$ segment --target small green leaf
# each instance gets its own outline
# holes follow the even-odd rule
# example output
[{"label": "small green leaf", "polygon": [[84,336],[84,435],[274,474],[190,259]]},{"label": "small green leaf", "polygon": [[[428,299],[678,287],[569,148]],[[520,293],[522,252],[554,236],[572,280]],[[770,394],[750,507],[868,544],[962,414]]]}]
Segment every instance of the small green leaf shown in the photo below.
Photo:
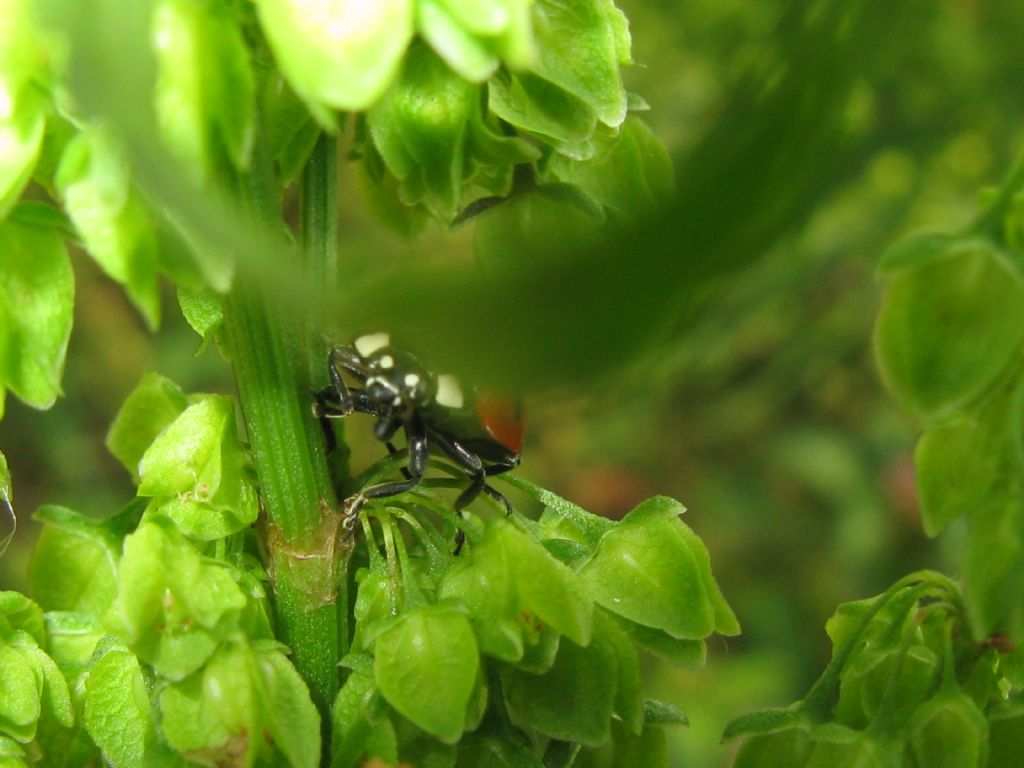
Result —
[{"label": "small green leaf", "polygon": [[966,253],[954,248],[942,258],[932,259],[915,268],[898,273],[889,282],[875,328],[875,343],[882,374],[896,395],[924,419],[933,420],[967,404],[980,395],[1004,369],[1024,338],[1024,285],[996,248],[980,246]]},{"label": "small green leaf", "polygon": [[[450,6],[459,7],[459,3],[452,4],[439,0],[417,0],[417,26],[420,32],[439,56],[463,79],[473,82],[483,82],[494,73],[499,63],[498,57],[485,40],[474,34],[472,30],[463,26],[462,21],[451,13]],[[486,13],[470,16],[487,24]]]},{"label": "small green leaf", "polygon": [[41,675],[37,675],[37,666],[33,659],[7,643],[6,639],[0,639],[0,722],[0,733],[5,733],[25,744],[35,737],[37,724],[42,711],[41,694],[42,682]]},{"label": "small green leaf", "polygon": [[623,217],[631,217],[653,210],[670,201],[674,188],[671,159],[664,145],[640,118],[631,117],[626,119],[618,136],[609,147],[589,160],[577,161],[557,153],[552,157],[546,169],[554,179],[576,185],[602,205]]},{"label": "small green leaf", "polygon": [[262,714],[263,701],[254,678],[256,670],[249,647],[237,642],[223,645],[201,671],[179,682],[167,685],[160,693],[161,732],[170,746],[182,753],[199,752],[217,763],[243,759],[245,765],[251,765],[264,741],[255,734],[261,734],[263,729]]},{"label": "small green leaf", "polygon": [[515,662],[521,659],[524,651],[523,628],[518,611],[519,598],[508,562],[506,550],[498,544],[491,528],[481,543],[473,548],[472,554],[445,575],[439,590],[439,597],[457,599],[467,608],[469,619],[473,627],[481,653],[503,661]]},{"label": "small green leaf", "polygon": [[644,729],[644,702],[642,696],[638,655],[630,637],[618,624],[613,616],[600,610],[595,613],[595,630],[614,652],[616,663],[616,682],[614,707],[613,711],[632,734],[639,737]]},{"label": "small green leaf", "polygon": [[111,649],[104,654],[91,666],[85,685],[84,721],[90,736],[103,753],[104,759],[117,768],[144,768],[144,756],[147,734],[152,727],[150,707],[141,670],[135,656],[123,650]]},{"label": "small green leaf", "polygon": [[644,723],[649,725],[689,727],[689,721],[686,714],[673,705],[663,701],[648,699],[643,702]]},{"label": "small green leaf", "polygon": [[509,714],[514,723],[536,730],[555,739],[578,742],[586,746],[600,746],[608,741],[610,722],[615,702],[616,656],[614,648],[596,633],[586,649],[563,637],[553,666],[542,675],[522,671],[513,667],[502,667],[500,671],[502,687]]},{"label": "small green leaf", "polygon": [[3,631],[18,630],[25,632],[33,638],[36,644],[45,645],[46,638],[43,613],[40,607],[33,601],[19,592],[5,590],[0,592],[0,616],[7,621]]},{"label": "small green leaf", "polygon": [[221,479],[220,450],[226,432],[234,429],[234,404],[230,398],[222,396],[209,396],[190,406],[160,433],[145,452],[139,464],[139,494],[146,496],[175,496],[181,493],[190,493],[200,500],[206,500],[219,488]]},{"label": "small green leaf", "polygon": [[340,768],[357,765],[361,757],[378,758],[389,764],[398,763],[398,749],[394,728],[388,718],[374,718],[374,709],[387,706],[380,702],[380,695],[376,688],[372,674],[354,672],[347,679],[338,694],[332,708],[332,746],[333,766]]},{"label": "small green leaf", "polygon": [[46,614],[46,629],[48,637],[48,649],[51,656],[61,670],[65,678],[73,684],[88,665],[99,642],[105,633],[97,620],[91,616],[80,613],[60,611],[51,611]]},{"label": "small green leaf", "polygon": [[464,171],[467,123],[473,110],[478,108],[479,88],[456,75],[426,45],[414,45],[408,52],[399,79],[367,116],[369,133],[387,168],[399,181],[399,196],[405,205],[423,204],[435,216],[443,221],[451,221],[460,205]]},{"label": "small green leaf", "polygon": [[50,57],[33,22],[30,3],[9,1],[0,3],[0,28],[3,32],[3,41],[0,47],[0,132],[0,204],[0,220],[6,216],[30,179],[41,148],[45,125],[46,102],[39,84],[49,78],[44,68]]},{"label": "small green leaf", "polygon": [[669,755],[664,730],[656,726],[646,725],[639,734],[632,732],[617,721],[613,721],[612,728],[616,768],[670,768]]},{"label": "small green leaf", "polygon": [[47,610],[75,611],[100,619],[113,601],[117,591],[117,570],[122,544],[124,520],[97,521],[62,507],[44,506],[35,513],[35,519],[44,524],[34,549],[30,567],[31,594]]},{"label": "small green leaf", "polygon": [[851,729],[835,723],[829,723],[815,727],[811,732],[813,748],[806,763],[806,768],[880,768],[901,765],[903,745],[896,742],[885,742],[880,740],[872,733]]},{"label": "small green leaf", "polygon": [[179,305],[186,320],[189,324],[202,338],[202,344],[196,354],[200,354],[213,337],[223,321],[223,309],[219,295],[210,289],[200,288],[194,290],[179,285],[178,292]]},{"label": "small green leaf", "polygon": [[587,103],[602,122],[612,127],[618,127],[626,117],[627,99],[619,70],[619,64],[628,59],[628,28],[624,16],[611,0],[578,0],[570,4],[557,0],[535,0],[535,31],[539,60],[532,69],[539,77],[560,87]]},{"label": "small green leaf", "polygon": [[920,706],[907,726],[911,751],[920,766],[926,765],[930,768],[983,768],[989,764],[988,757],[989,726],[985,716],[969,696],[955,691],[944,691]]},{"label": "small green leaf", "polygon": [[6,221],[0,223],[0,359],[0,404],[4,387],[9,388],[29,405],[39,408],[49,408],[61,392],[60,385],[66,349],[71,329],[74,292],[74,279],[67,253],[60,236],[55,231],[30,224],[33,206],[24,203],[16,207]]},{"label": "small green leaf", "polygon": [[375,659],[374,672],[377,685],[389,704],[419,727],[447,743],[454,743],[462,735],[466,708],[475,685],[479,664],[479,655],[471,626],[464,614],[442,605],[420,607],[402,615],[394,625],[377,638],[374,651]]},{"label": "small green leaf", "polygon": [[644,626],[618,616],[616,618],[633,642],[642,649],[657,656],[667,662],[676,666],[693,669],[702,668],[707,662],[707,648],[705,640],[678,639],[663,631]]},{"label": "small green leaf", "polygon": [[247,47],[240,29],[218,4],[189,2],[185,0],[162,0],[153,11],[153,37],[158,73],[155,92],[158,121],[168,143],[183,157],[191,161],[201,179],[216,171],[223,152],[235,168],[247,168],[254,135],[254,81]]},{"label": "small green leaf", "polygon": [[144,454],[160,432],[181,415],[188,405],[185,394],[177,384],[159,374],[151,372],[144,375],[137,386],[125,400],[115,417],[106,437],[106,447],[138,481],[139,464]]},{"label": "small green leaf", "polygon": [[739,748],[732,768],[779,768],[783,766],[805,766],[813,748],[808,729],[804,727],[793,727],[788,729],[760,733],[747,739]]},{"label": "small green leaf", "polygon": [[577,644],[584,645],[589,642],[593,611],[592,599],[581,579],[569,568],[552,556],[539,542],[520,530],[510,520],[499,520],[494,525],[494,536],[504,550],[521,602],[542,621],[558,632],[574,640]]},{"label": "small green leaf", "polygon": [[42,146],[46,123],[44,102],[27,87],[22,87],[18,93],[12,95],[12,82],[0,73],[0,97],[16,102],[8,106],[0,116],[0,145],[5,149],[0,155],[0,218],[6,215],[13,207],[31,178]]},{"label": "small green leaf", "polygon": [[411,0],[379,0],[370,4],[359,0],[257,0],[261,25],[284,75],[298,94],[308,101],[343,110],[364,110],[380,97],[397,74],[402,56],[413,35],[413,4]]},{"label": "small green leaf", "polygon": [[279,647],[258,653],[257,659],[262,673],[264,700],[267,704],[268,729],[276,747],[288,760],[291,768],[317,768],[321,759],[320,716],[312,701],[308,687],[289,660],[284,656]]},{"label": "small green leaf", "polygon": [[246,599],[228,568],[220,562],[204,561],[192,544],[168,524],[153,521],[141,523],[136,531],[125,539],[121,564],[118,595],[105,622],[111,632],[122,639],[142,659],[153,665],[160,674],[172,680],[180,680],[200,668],[213,653],[220,642],[230,636],[238,625]]},{"label": "small green leaf", "polygon": [[593,591],[596,602],[611,611],[641,625],[664,631],[677,638],[700,640],[712,633],[719,621],[718,612],[706,582],[706,565],[692,547],[692,532],[686,534],[678,517],[684,507],[669,499],[655,498],[645,502],[628,514],[618,526],[604,535],[594,556],[581,571]]},{"label": "small green leaf", "polygon": [[965,600],[973,634],[976,639],[986,638],[997,632],[1004,632],[1016,637],[1024,628],[1024,525],[1024,514],[1019,501],[995,498],[986,506],[975,510],[969,520],[969,528],[962,565],[965,584]]},{"label": "small green leaf", "polygon": [[151,330],[158,326],[160,311],[160,299],[157,272],[158,257],[156,236],[145,206],[132,186],[127,160],[109,132],[94,129],[77,135],[67,144],[55,177],[55,182],[65,208],[86,248],[105,273],[124,286],[129,297],[142,314]]}]

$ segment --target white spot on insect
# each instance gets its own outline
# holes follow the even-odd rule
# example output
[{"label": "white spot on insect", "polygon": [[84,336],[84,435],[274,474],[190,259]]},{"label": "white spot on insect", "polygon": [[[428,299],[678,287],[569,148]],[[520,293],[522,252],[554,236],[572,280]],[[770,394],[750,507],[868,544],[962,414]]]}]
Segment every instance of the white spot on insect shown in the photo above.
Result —
[{"label": "white spot on insect", "polygon": [[414,373],[407,373],[404,378],[404,384],[409,388],[413,388],[417,386],[420,382],[420,376]]},{"label": "white spot on insect", "polygon": [[400,396],[396,395],[393,399],[392,401],[392,405],[396,407],[400,406],[402,404],[402,400]]},{"label": "white spot on insect", "polygon": [[380,358],[379,362],[379,366],[383,369],[390,369],[394,367],[394,360],[392,356],[388,355],[385,355]]},{"label": "white spot on insect", "polygon": [[390,342],[389,334],[385,332],[379,332],[381,333],[369,334],[360,337],[355,340],[354,345],[359,354],[364,358],[368,357],[376,351],[384,347],[389,346]]},{"label": "white spot on insect", "polygon": [[442,374],[437,377],[437,392],[435,399],[438,404],[449,408],[458,409],[463,407],[464,403],[464,397],[456,377],[450,374]]}]

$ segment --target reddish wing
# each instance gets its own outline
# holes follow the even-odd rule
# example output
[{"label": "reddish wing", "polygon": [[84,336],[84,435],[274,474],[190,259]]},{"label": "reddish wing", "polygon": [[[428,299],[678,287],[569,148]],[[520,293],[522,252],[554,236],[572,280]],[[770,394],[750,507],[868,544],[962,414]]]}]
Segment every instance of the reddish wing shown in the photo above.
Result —
[{"label": "reddish wing", "polygon": [[486,394],[478,394],[476,398],[477,417],[494,439],[515,453],[520,453],[525,429],[525,421],[521,400]]}]

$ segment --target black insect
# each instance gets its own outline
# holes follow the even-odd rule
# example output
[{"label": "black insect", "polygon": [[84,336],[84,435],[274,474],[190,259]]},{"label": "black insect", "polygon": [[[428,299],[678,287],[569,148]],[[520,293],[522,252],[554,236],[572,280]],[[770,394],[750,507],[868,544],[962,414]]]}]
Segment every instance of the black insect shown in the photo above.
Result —
[{"label": "black insect", "polygon": [[[474,408],[468,405],[455,377],[433,374],[412,354],[391,346],[387,333],[359,337],[352,346],[336,346],[329,352],[328,367],[332,383],[315,394],[314,414],[322,421],[329,451],[333,446],[333,434],[327,421],[360,412],[376,417],[374,436],[385,443],[391,453],[397,452],[392,440],[400,428],[406,436],[408,457],[402,480],[384,482],[362,489],[346,502],[346,524],[353,525],[366,500],[391,496],[411,490],[422,480],[431,453],[445,456],[469,476],[469,484],[455,500],[455,512],[459,512],[483,492],[502,504],[510,515],[513,509],[506,497],[487,483],[487,477],[509,471],[519,465],[523,421],[517,409],[503,407],[499,401],[477,400]],[[458,555],[464,540],[464,531],[457,530],[454,553]]]}]

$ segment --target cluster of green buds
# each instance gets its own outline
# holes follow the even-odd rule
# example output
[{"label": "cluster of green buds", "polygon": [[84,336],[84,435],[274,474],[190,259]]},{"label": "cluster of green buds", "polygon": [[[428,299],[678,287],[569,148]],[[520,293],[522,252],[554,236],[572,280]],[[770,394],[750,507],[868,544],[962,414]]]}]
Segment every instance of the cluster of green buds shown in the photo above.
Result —
[{"label": "cluster of green buds", "polygon": [[915,451],[917,486],[926,533],[934,537],[951,524],[967,530],[962,566],[971,631],[975,639],[1002,633],[1018,639],[1024,635],[1024,605],[1020,598],[1024,584],[1024,415],[1024,352],[1024,243],[1021,238],[1022,204],[1018,191],[1024,180],[1024,167],[1020,163],[1000,191],[991,194],[982,214],[961,232],[950,234],[915,234],[898,241],[884,253],[878,269],[887,287],[874,333],[880,369],[892,390],[926,426]]},{"label": "cluster of green buds", "polygon": [[756,712],[734,721],[726,731],[726,738],[744,737],[734,767],[781,766],[816,768],[1002,768],[1018,764],[1024,731],[1019,654],[993,638],[983,643],[970,642],[960,588],[946,577],[932,572],[920,572],[902,580],[881,596],[840,606],[826,627],[834,649],[832,661],[804,699],[786,709]]},{"label": "cluster of green buds", "polygon": [[[533,765],[526,744],[545,744],[544,764],[568,765],[580,749],[612,751],[616,766],[667,764],[663,726],[686,722],[669,704],[642,700],[637,649],[642,647],[678,665],[701,666],[705,656],[705,638],[714,632],[736,635],[740,628],[713,579],[706,547],[679,518],[684,508],[669,498],[650,498],[617,523],[600,518],[519,479],[512,483],[547,506],[537,523],[514,518],[471,523],[471,550],[456,559],[448,555],[449,541],[431,526],[424,512],[451,517],[449,508],[424,489],[410,499],[368,504],[361,517],[370,560],[358,575],[355,639],[344,664],[352,669],[334,708],[334,733],[347,767],[374,756],[391,765],[407,755],[437,755],[438,765]],[[416,548],[408,550],[402,529],[411,534]]]},{"label": "cluster of green buds", "polygon": [[[650,498],[617,523],[594,515],[519,478],[508,482],[545,507],[538,521],[498,515],[456,520],[441,479],[397,497],[369,501],[360,513],[349,652],[341,660],[346,680],[331,708],[332,766],[357,766],[374,757],[389,765],[413,758],[436,766],[569,765],[582,750],[605,755],[622,767],[668,765],[664,727],[686,723],[681,711],[641,694],[639,651],[644,649],[678,666],[702,666],[709,634],[737,635],[739,627],[712,574],[708,550],[681,518],[683,507],[669,498]],[[252,524],[256,512],[249,467],[237,433],[232,402],[222,396],[186,395],[171,381],[150,373],[127,399],[108,434],[108,447],[135,477],[139,496],[119,513],[101,522],[61,507],[43,507],[36,516],[43,526],[30,573],[34,600],[7,592],[0,600],[5,686],[0,713],[0,745],[18,766],[102,757],[114,766],[184,765],[183,758],[206,764],[317,766],[321,759],[321,717],[275,628],[266,588],[269,578]],[[459,557],[450,553],[455,525],[466,526],[469,545]]]},{"label": "cluster of green buds", "polygon": [[[35,516],[43,525],[30,572],[32,594],[38,604],[40,646],[51,654],[71,691],[71,707],[61,705],[60,690],[46,677],[37,676],[44,706],[57,707],[52,718],[36,711],[35,720],[49,728],[45,739],[34,733],[2,731],[36,753],[24,756],[27,763],[84,764],[99,754],[112,766],[185,765],[185,757],[209,764],[317,766],[320,759],[320,719],[306,686],[276,638],[266,587],[267,577],[251,526],[257,512],[246,456],[237,434],[233,403],[229,398],[205,395],[187,397],[171,381],[149,374],[128,398],[108,436],[108,446],[137,478],[139,496],[121,512],[101,522],[62,507],[43,507]],[[4,704],[18,703],[4,691]]]}]

